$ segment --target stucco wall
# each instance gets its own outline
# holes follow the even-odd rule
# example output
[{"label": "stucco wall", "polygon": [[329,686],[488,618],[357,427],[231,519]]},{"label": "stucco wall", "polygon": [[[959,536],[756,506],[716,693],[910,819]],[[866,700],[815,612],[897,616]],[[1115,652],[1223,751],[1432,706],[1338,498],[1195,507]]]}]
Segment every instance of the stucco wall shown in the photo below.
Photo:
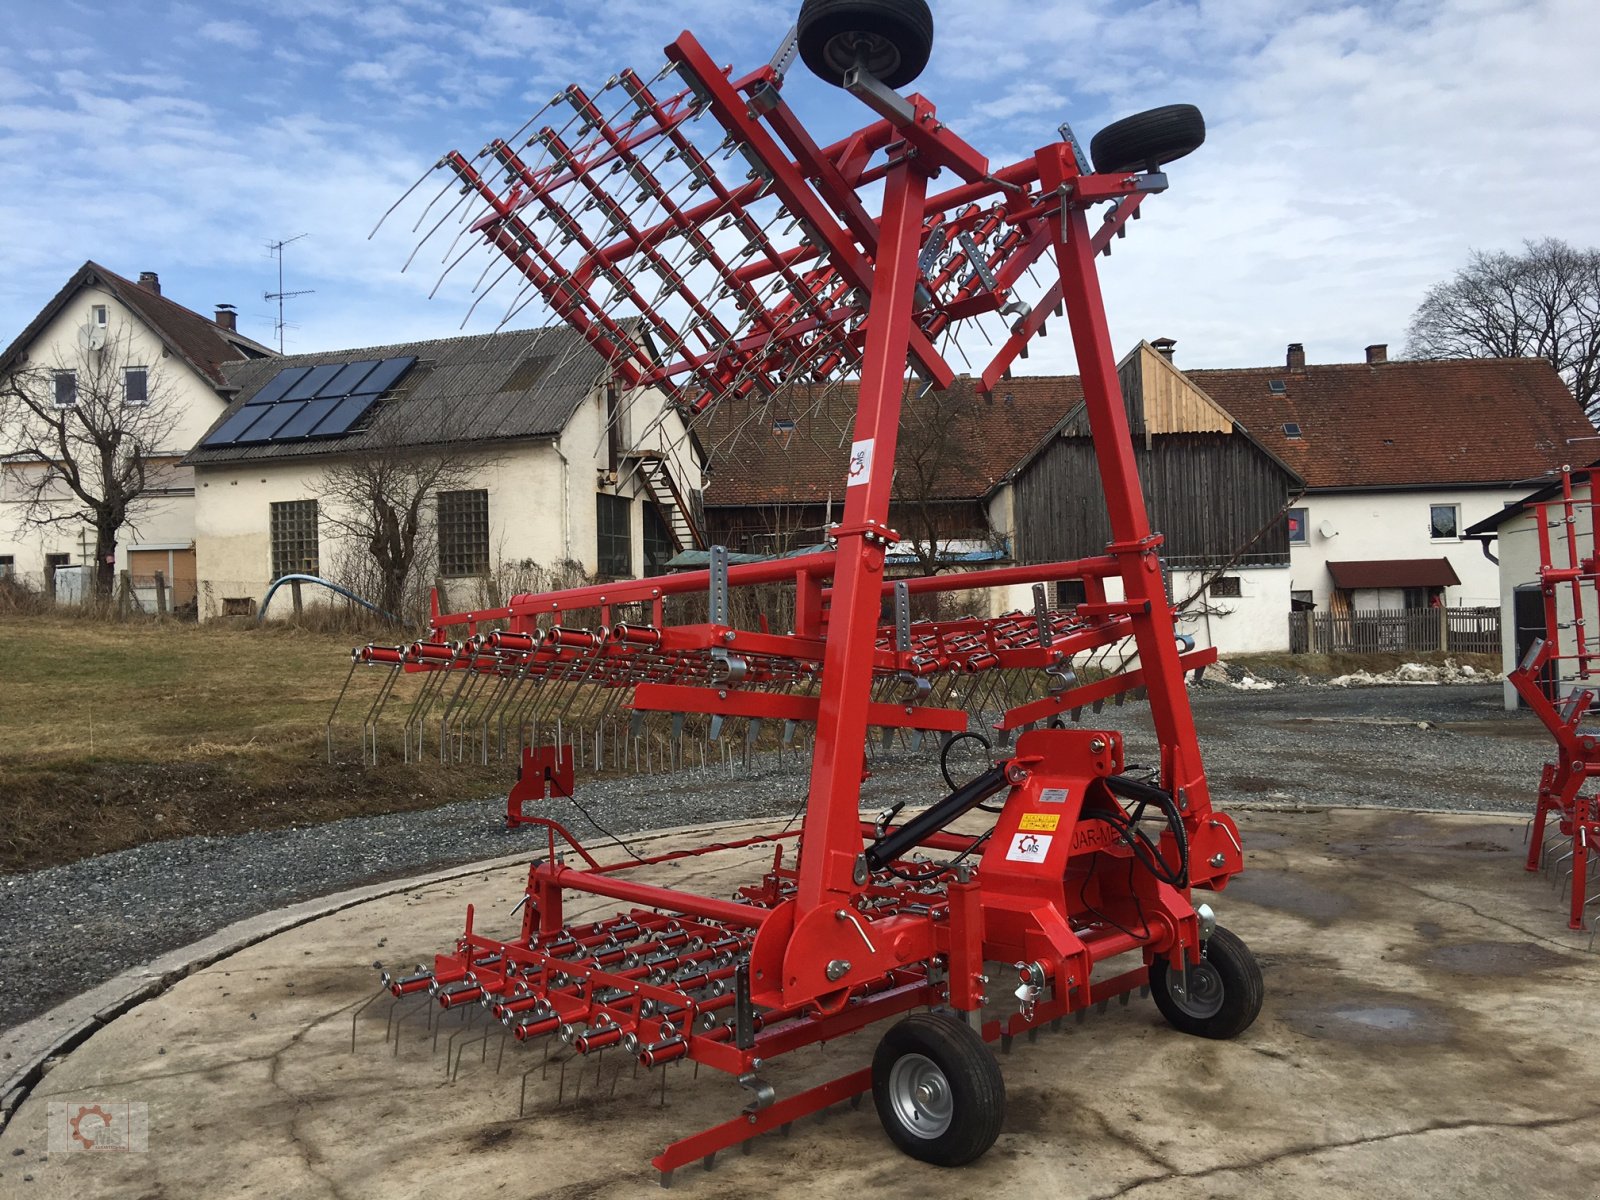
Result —
[{"label": "stucco wall", "polygon": [[[183,455],[227,406],[209,383],[180,357],[167,352],[159,338],[105,290],[93,287],[80,290],[27,348],[28,361],[47,371],[82,370],[85,351],[79,345],[79,330],[91,321],[93,305],[107,306],[107,353],[117,356],[124,365],[147,368],[149,392],[153,403],[170,405],[176,420],[165,445],[151,448],[152,454]],[[72,524],[29,530],[20,520],[21,504],[0,499],[0,554],[13,556],[17,573],[37,582],[42,577],[46,554],[67,553],[72,564],[82,563],[94,548],[92,530]],[[117,569],[126,568],[130,549],[188,547],[194,539],[194,499],[191,493],[152,497],[122,534],[117,553]],[[0,428],[0,454],[15,445]]]},{"label": "stucco wall", "polygon": [[[1240,597],[1201,597],[1176,617],[1177,631],[1193,637],[1197,648],[1216,646],[1222,655],[1288,651],[1289,571],[1280,567],[1254,567],[1227,573],[1240,580]],[[1173,571],[1170,586],[1174,604],[1186,600],[1200,585],[1203,576],[1198,572]],[[1007,608],[1031,611],[1033,606],[1031,587],[1023,585],[1001,590],[1005,600],[1000,612]],[[1113,577],[1106,580],[1107,599],[1123,599],[1122,579]]]},{"label": "stucco wall", "polygon": [[[1493,548],[1500,560],[1499,571],[1503,668],[1507,673],[1517,665],[1517,639],[1515,601],[1518,587],[1538,585],[1541,560],[1536,513],[1527,510],[1501,524]],[[1576,646],[1571,588],[1562,584],[1556,588],[1557,622],[1568,627],[1557,631],[1561,653],[1571,655]],[[1591,554],[1592,511],[1587,505],[1588,487],[1574,488],[1578,502],[1574,515],[1580,559]],[[1592,583],[1584,584],[1582,597],[1590,646],[1600,645],[1600,597]],[[1550,531],[1552,559],[1559,564],[1569,561],[1569,527],[1560,522]],[[1578,684],[1576,665],[1570,660],[1560,663],[1559,675],[1562,695]],[[1517,693],[1508,681],[1503,688],[1505,708],[1514,710],[1518,704]],[[1583,682],[1585,687],[1596,687],[1594,679]]]},{"label": "stucco wall", "polygon": [[[1499,595],[1498,568],[1483,555],[1477,541],[1437,540],[1430,538],[1430,506],[1437,504],[1460,505],[1459,530],[1490,516],[1526,494],[1526,489],[1400,491],[1306,495],[1297,506],[1307,509],[1307,544],[1291,546],[1292,590],[1310,590],[1319,610],[1327,610],[1332,587],[1327,561],[1448,558],[1461,583],[1446,590],[1447,606],[1493,606]],[[1329,536],[1320,532],[1324,522],[1332,527]]]},{"label": "stucco wall", "polygon": [[[591,573],[597,569],[597,493],[606,492],[631,499],[632,565],[635,575],[644,569],[643,545],[645,486],[638,473],[622,465],[613,484],[609,476],[605,396],[597,393],[580,404],[559,441],[497,443],[465,486],[488,491],[491,570],[528,564],[549,569],[569,560]],[[220,604],[206,605],[207,581],[214,596],[261,597],[271,582],[270,504],[320,497],[320,479],[330,459],[303,459],[198,469],[196,539],[203,617],[219,616]],[[622,444],[629,449],[656,449],[672,458],[681,491],[700,487],[702,480],[677,418],[671,415],[651,429],[658,396],[637,397],[624,419]],[[485,605],[493,600],[481,580],[446,580],[441,605],[447,610]],[[335,532],[319,520],[319,556],[324,573],[333,571],[340,551]],[[514,568],[505,574],[514,586],[519,576]]]}]

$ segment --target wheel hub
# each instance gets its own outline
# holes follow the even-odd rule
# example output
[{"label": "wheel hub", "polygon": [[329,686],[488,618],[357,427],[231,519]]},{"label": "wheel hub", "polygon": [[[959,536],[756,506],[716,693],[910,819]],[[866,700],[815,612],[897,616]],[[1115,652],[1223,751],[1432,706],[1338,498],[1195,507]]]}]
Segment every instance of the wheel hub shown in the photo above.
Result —
[{"label": "wheel hub", "polygon": [[1213,965],[1204,959],[1199,963],[1188,968],[1186,989],[1182,993],[1173,988],[1173,997],[1186,1014],[1198,1019],[1205,1019],[1216,1015],[1222,1008],[1225,991],[1221,975]]},{"label": "wheel hub", "polygon": [[889,1095],[894,1112],[904,1129],[919,1137],[931,1139],[943,1135],[951,1125],[954,1109],[949,1083],[939,1066],[926,1056],[916,1053],[907,1053],[894,1063],[889,1080]]},{"label": "wheel hub", "polygon": [[878,78],[893,74],[899,65],[901,56],[897,47],[885,37],[871,32],[860,31],[837,35],[829,41],[823,50],[829,65],[842,75],[859,64],[869,73]]}]

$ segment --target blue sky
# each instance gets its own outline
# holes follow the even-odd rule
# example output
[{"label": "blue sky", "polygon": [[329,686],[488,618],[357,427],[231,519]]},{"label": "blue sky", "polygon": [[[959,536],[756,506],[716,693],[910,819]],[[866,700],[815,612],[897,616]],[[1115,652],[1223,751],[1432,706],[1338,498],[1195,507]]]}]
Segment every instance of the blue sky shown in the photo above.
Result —
[{"label": "blue sky", "polygon": [[[1331,4],[1240,0],[1072,0],[1068,3],[934,0],[937,34],[931,65],[915,86],[939,104],[941,117],[997,162],[1046,143],[1064,118],[1086,137],[1116,116],[1180,99],[1198,104],[1209,119],[1209,144],[1170,170],[1173,184],[1101,265],[1118,349],[1141,337],[1176,337],[1180,366],[1258,365],[1281,361],[1285,342],[1305,342],[1311,361],[1351,361],[1369,341],[1401,346],[1406,320],[1427,286],[1460,266],[1469,248],[1509,248],[1543,235],[1600,245],[1600,71],[1600,7],[1591,0],[1405,0]],[[434,274],[400,274],[410,247],[409,220],[367,237],[378,216],[444,151],[512,130],[568,81],[597,85],[623,65],[654,73],[665,42],[689,27],[716,57],[745,69],[769,58],[799,7],[795,2],[690,3],[281,0],[220,6],[12,1],[0,78],[0,342],[8,341],[86,258],[128,275],[157,270],[167,295],[204,313],[223,300],[238,305],[242,331],[272,341],[273,240],[307,234],[287,250],[287,287],[315,292],[291,302],[287,349],[306,352],[454,333],[469,304],[463,283],[426,298]],[[784,95],[824,142],[871,116],[797,65]],[[1052,335],[1022,369],[1072,370],[1067,339]]]}]

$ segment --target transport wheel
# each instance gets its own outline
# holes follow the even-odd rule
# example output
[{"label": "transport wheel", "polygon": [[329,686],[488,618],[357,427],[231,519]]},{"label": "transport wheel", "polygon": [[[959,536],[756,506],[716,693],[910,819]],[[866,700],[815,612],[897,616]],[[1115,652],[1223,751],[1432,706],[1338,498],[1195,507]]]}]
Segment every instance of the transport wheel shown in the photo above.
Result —
[{"label": "transport wheel", "polygon": [[1255,1021],[1263,1004],[1264,982],[1255,956],[1236,935],[1218,925],[1202,948],[1202,962],[1187,969],[1187,994],[1177,992],[1178,980],[1165,958],[1157,958],[1150,966],[1149,977],[1152,995],[1163,1016],[1173,1027],[1191,1035],[1224,1040],[1239,1035]]},{"label": "transport wheel", "polygon": [[1204,119],[1199,109],[1190,104],[1173,104],[1145,111],[1115,122],[1099,131],[1091,141],[1089,152],[1097,173],[1114,173],[1158,168],[1162,165],[1188,155],[1204,143],[1206,134]]},{"label": "transport wheel", "polygon": [[933,40],[933,19],[926,0],[804,0],[797,24],[799,51],[808,68],[825,81],[841,86],[845,75],[860,59],[866,70],[892,89],[912,82],[927,64]]},{"label": "transport wheel", "polygon": [[909,1156],[935,1165],[952,1167],[967,1164],[984,1154],[996,1140],[1004,1118],[1005,1086],[997,1062],[982,1038],[963,1021],[945,1012],[914,1012],[891,1028],[879,1043],[872,1064],[874,1102],[882,1124],[891,1141]]}]

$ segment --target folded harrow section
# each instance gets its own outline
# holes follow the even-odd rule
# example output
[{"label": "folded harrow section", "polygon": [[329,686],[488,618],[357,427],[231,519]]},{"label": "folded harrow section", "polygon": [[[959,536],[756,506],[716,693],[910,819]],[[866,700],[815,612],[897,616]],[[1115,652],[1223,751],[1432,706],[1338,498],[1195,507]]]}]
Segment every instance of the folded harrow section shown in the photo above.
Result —
[{"label": "folded harrow section", "polygon": [[1586,613],[1600,612],[1600,544],[1596,541],[1592,471],[1563,470],[1557,494],[1529,505],[1538,537],[1544,635],[1535,640],[1508,678],[1524,702],[1546,726],[1556,744],[1556,758],[1543,766],[1529,836],[1528,871],[1547,870],[1568,893],[1569,928],[1584,929],[1590,907],[1600,903],[1600,894],[1589,896],[1590,860],[1600,842],[1600,802],[1590,781],[1600,774],[1600,730],[1589,723],[1600,688],[1600,645],[1588,631]]},{"label": "folded harrow section", "polygon": [[[403,674],[423,678],[406,720],[408,754],[437,736],[445,758],[518,753],[523,768],[507,815],[542,840],[512,937],[480,934],[472,909],[457,944],[418,975],[385,983],[396,999],[426,993],[431,1009],[485,1010],[512,1043],[559,1039],[579,1055],[617,1048],[652,1067],[681,1058],[735,1075],[752,1096],[741,1115],[671,1145],[653,1161],[664,1173],[870,1087],[888,1137],[912,1156],[949,1166],[977,1159],[998,1136],[1005,1085],[985,1045],[1147,986],[1170,1023],[1199,1037],[1234,1037],[1260,1012],[1262,979],[1253,958],[1192,890],[1221,891],[1244,864],[1235,824],[1212,808],[1183,676],[1214,658],[1176,635],[1160,559],[1162,536],[1149,527],[1095,263],[1166,178],[1160,168],[1204,141],[1198,111],[1169,105],[1103,131],[1087,155],[1070,133],[1010,165],[995,165],[948,129],[925,96],[896,93],[928,58],[933,20],[922,0],[810,0],[773,62],[742,76],[717,66],[688,32],[667,47],[669,66],[650,78],[623,71],[596,93],[569,87],[551,101],[566,119],[439,160],[460,200],[441,219],[523,287],[509,311],[534,298],[582,334],[624,396],[663,395],[689,437],[702,415],[730,399],[757,405],[789,384],[859,379],[840,517],[821,553],[733,566],[715,549],[708,570],[514,597],[499,608],[433,615],[427,635],[408,646],[361,648],[352,666],[388,671],[364,726],[375,749],[377,716]],[[924,388],[948,388],[965,333],[978,332],[994,347],[974,382],[988,392],[1056,312],[1070,330],[1112,538],[1101,554],[1068,562],[896,581],[886,577],[897,438],[910,370]],[[747,748],[770,721],[780,745],[805,734],[806,799],[798,831],[776,835],[772,868],[727,899],[664,886],[641,876],[666,858],[603,864],[528,802],[574,789],[573,759],[613,763],[657,723],[656,764],[684,764],[689,732],[716,740],[728,720],[745,721]],[[901,821],[899,805],[864,823],[861,791],[870,733],[942,742],[969,734],[973,709],[988,723],[994,761]],[[894,1018],[871,1066],[781,1099],[762,1068],[786,1053]],[[784,100],[785,72],[798,51],[811,69],[859,98],[876,119],[834,145],[819,147]],[[1135,695],[1149,700],[1155,759],[1130,768],[1118,730],[1066,728],[1067,719]],[[1032,586],[1032,609],[956,620],[917,619],[920,597]],[[571,899],[619,901],[621,912],[600,922],[566,920]],[[1050,584],[1080,579],[1084,600],[1067,610],[1048,604]],[[760,586],[782,594],[781,609],[734,602]]]}]

